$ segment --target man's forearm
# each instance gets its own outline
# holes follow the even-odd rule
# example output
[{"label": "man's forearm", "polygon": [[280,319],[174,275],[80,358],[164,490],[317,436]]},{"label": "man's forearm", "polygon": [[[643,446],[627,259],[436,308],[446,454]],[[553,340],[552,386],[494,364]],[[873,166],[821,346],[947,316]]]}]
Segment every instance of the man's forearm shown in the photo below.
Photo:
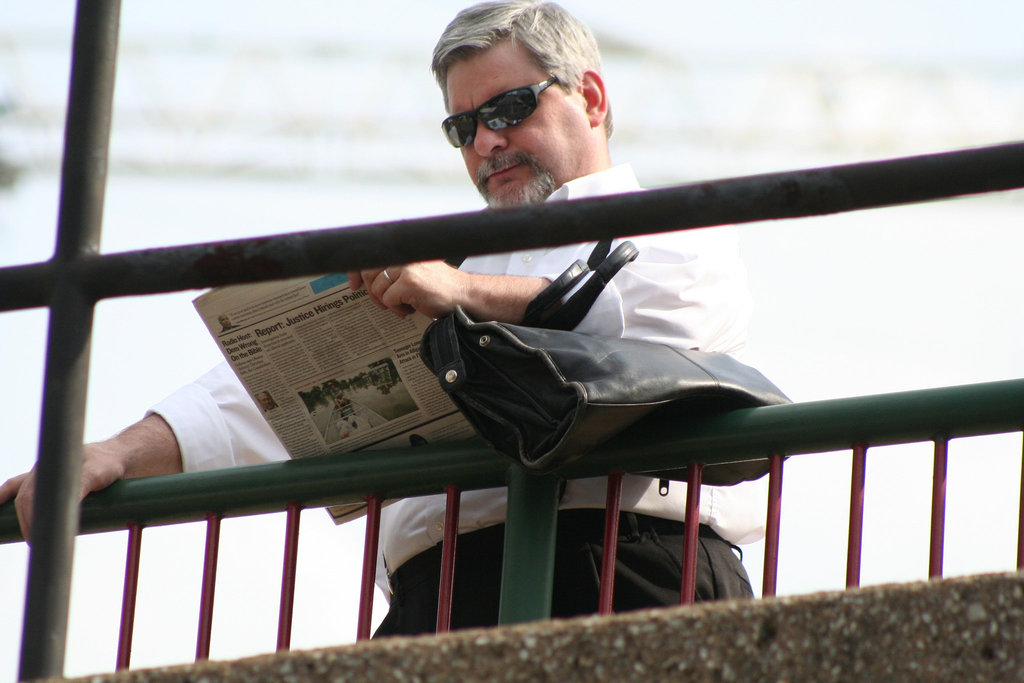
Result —
[{"label": "man's forearm", "polygon": [[86,448],[117,458],[123,464],[123,472],[120,478],[134,478],[182,472],[182,461],[179,445],[171,428],[163,418],[155,414],[151,414],[140,421],[130,426],[114,437],[105,441],[87,445]]},{"label": "man's forearm", "polygon": [[522,322],[528,304],[551,283],[545,278],[498,275],[468,274],[466,299],[463,307],[470,316],[478,320],[495,320],[512,323]]},{"label": "man's forearm", "polygon": [[528,305],[549,283],[545,278],[482,274],[461,271],[440,261],[427,261],[417,263],[368,269],[347,274],[353,288],[365,287],[375,305],[403,316],[416,311],[433,318],[440,318],[451,313],[459,305],[476,319],[516,323],[522,320]]},{"label": "man's forearm", "polygon": [[[120,479],[182,472],[182,463],[179,445],[169,425],[158,415],[150,415],[110,439],[84,445],[79,494],[79,501],[90,493],[101,490]],[[35,486],[35,469],[7,480],[0,488],[0,504],[14,498],[21,531],[26,539],[31,539]]]}]

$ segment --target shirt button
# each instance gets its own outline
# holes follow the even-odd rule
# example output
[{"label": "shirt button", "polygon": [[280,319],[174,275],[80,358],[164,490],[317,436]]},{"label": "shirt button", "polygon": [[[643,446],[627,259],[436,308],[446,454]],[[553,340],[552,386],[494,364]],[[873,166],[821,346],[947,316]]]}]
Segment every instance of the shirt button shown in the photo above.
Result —
[{"label": "shirt button", "polygon": [[438,531],[442,531],[444,528],[444,523],[442,522],[437,522],[433,525],[434,529]]},{"label": "shirt button", "polygon": [[521,259],[523,263],[530,263],[533,259],[533,258],[532,254],[528,253],[521,255]]}]

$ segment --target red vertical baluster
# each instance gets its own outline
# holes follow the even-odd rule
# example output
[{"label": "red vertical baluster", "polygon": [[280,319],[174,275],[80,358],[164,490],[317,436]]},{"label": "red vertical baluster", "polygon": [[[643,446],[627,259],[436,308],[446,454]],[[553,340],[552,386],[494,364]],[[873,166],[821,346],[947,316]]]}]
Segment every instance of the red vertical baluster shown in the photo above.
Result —
[{"label": "red vertical baluster", "polygon": [[688,468],[684,546],[682,562],[682,577],[680,595],[680,604],[693,604],[695,600],[696,572],[699,523],[699,508],[703,463],[692,463]]},{"label": "red vertical baluster", "polygon": [[366,526],[357,630],[357,640],[364,640],[370,637],[374,596],[374,591],[377,562],[381,507],[382,499],[378,496],[367,496]]},{"label": "red vertical baluster", "polygon": [[783,472],[783,459],[781,455],[773,453],[770,457],[769,468],[769,478],[768,501],[766,515],[766,529],[764,559],[762,593],[762,597],[772,597],[776,596],[778,566],[779,534],[781,515],[781,503]]},{"label": "red vertical baluster", "polygon": [[1022,445],[1021,488],[1019,507],[1018,535],[1017,556],[1017,570],[1024,569],[1024,443]]},{"label": "red vertical baluster", "polygon": [[863,525],[864,494],[867,444],[857,443],[853,449],[850,510],[846,588],[859,587],[860,577]]},{"label": "red vertical baluster", "polygon": [[219,547],[219,539],[221,516],[215,513],[206,513],[207,530],[199,621],[198,629],[196,657],[197,661],[209,659],[210,644],[212,629],[214,598]]},{"label": "red vertical baluster", "polygon": [[616,470],[610,474],[608,478],[606,498],[606,508],[599,596],[598,613],[604,615],[611,614],[613,610],[614,583],[617,554],[617,541],[619,534],[619,517],[623,476],[623,471]]},{"label": "red vertical baluster", "polygon": [[119,636],[116,669],[125,670],[129,667],[132,644],[136,603],[140,563],[142,526],[134,522],[128,524],[128,539]]},{"label": "red vertical baluster", "polygon": [[948,439],[935,439],[933,466],[933,471],[929,563],[929,578],[941,578],[943,573],[944,537],[948,448]]},{"label": "red vertical baluster", "polygon": [[446,488],[446,505],[444,529],[442,548],[442,560],[436,626],[436,633],[445,633],[450,630],[451,624],[456,547],[457,543],[460,505],[460,490],[450,483]]},{"label": "red vertical baluster", "polygon": [[289,650],[293,615],[298,553],[298,544],[302,506],[290,502],[287,507],[285,540],[283,561],[282,580],[277,646],[278,651]]}]

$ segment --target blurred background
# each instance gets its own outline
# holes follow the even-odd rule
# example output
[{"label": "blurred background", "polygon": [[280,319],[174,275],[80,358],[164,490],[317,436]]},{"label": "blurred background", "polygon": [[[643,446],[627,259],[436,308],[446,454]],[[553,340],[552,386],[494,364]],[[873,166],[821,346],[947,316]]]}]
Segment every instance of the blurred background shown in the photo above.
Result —
[{"label": "blurred background", "polygon": [[[153,3],[137,0],[123,3],[102,251],[114,252],[468,211],[482,207],[456,153],[441,136],[442,101],[427,67],[435,39],[465,1],[398,2],[386,5],[318,0]],[[630,162],[647,187],[943,151],[1024,139],[1024,5],[993,0],[919,3],[912,0],[725,2],[568,0],[561,3],[591,26],[601,43],[614,116],[613,162]],[[1024,239],[1024,193],[1020,191],[912,206],[740,227],[756,305],[747,359],[798,402],[1021,377],[1024,283],[1017,272]],[[69,0],[6,0],[0,8],[0,266],[45,261],[53,254],[74,6]],[[105,301],[97,306],[85,438],[105,438],[142,416],[150,405],[219,361],[219,352],[191,306],[194,291]],[[950,449],[946,550],[946,575],[1014,569],[1021,435],[955,440]],[[784,485],[779,594],[842,589],[845,573],[850,453],[790,458]],[[869,450],[862,584],[927,578],[931,445]],[[225,659],[274,651],[284,522],[280,514],[224,522],[211,657]],[[198,524],[145,530],[132,666],[141,667],[187,662],[194,657],[204,531]],[[310,649],[354,640],[363,523],[335,527],[323,510],[304,512],[292,647]],[[114,669],[126,534],[84,536],[77,541],[66,676]],[[31,468],[36,454],[47,315],[42,309],[0,314],[0,430],[5,442],[0,481]],[[28,552],[23,544],[0,547],[0,680],[16,679]],[[759,590],[763,548],[746,546],[744,561]]]}]

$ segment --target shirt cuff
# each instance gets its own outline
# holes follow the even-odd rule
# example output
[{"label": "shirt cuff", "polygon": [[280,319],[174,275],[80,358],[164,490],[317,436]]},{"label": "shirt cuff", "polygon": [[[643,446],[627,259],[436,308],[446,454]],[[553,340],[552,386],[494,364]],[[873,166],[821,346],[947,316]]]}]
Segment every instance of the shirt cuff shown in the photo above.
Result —
[{"label": "shirt cuff", "polygon": [[191,471],[213,469],[233,464],[230,438],[227,427],[216,402],[206,389],[196,384],[190,384],[184,386],[151,408],[149,412],[157,414],[165,420],[172,430],[180,447],[183,471]]}]

